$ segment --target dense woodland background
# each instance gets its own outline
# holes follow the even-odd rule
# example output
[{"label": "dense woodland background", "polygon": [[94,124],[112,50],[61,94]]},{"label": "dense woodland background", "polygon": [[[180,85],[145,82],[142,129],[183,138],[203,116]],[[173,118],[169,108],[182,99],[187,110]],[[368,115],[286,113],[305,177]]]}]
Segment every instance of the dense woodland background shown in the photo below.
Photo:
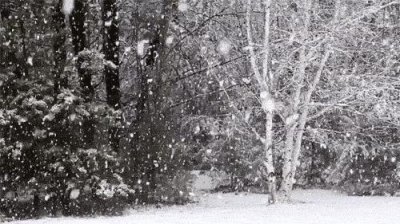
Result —
[{"label": "dense woodland background", "polygon": [[0,0],[0,213],[12,217],[33,217],[47,215],[72,215],[117,214],[127,206],[152,203],[187,203],[191,197],[192,170],[215,171],[229,175],[229,181],[218,190],[270,192],[272,203],[289,201],[292,187],[340,188],[350,194],[363,195],[395,194],[399,189],[400,171],[400,2],[388,0],[217,0]]}]

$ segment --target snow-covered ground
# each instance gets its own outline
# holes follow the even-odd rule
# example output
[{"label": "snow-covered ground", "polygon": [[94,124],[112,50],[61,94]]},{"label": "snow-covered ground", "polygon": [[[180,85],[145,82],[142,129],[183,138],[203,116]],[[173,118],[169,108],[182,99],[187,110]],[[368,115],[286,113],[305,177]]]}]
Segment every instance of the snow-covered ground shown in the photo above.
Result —
[{"label": "snow-covered ground", "polygon": [[248,194],[213,194],[203,195],[198,203],[195,203],[184,206],[176,206],[160,208],[145,208],[128,211],[126,215],[117,217],[79,218],[49,218],[37,220],[31,220],[11,222],[13,224],[91,224],[269,224],[267,223],[276,224],[395,224],[400,223],[400,197],[354,197],[343,195],[335,192],[320,190],[303,190],[294,192],[294,198],[299,202],[292,204],[281,204],[266,206],[267,199],[266,195]]}]

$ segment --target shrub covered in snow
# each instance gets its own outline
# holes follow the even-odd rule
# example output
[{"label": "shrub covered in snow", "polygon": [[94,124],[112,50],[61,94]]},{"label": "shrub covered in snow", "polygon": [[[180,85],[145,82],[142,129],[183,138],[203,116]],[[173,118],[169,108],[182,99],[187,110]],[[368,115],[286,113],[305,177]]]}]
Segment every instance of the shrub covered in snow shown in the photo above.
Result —
[{"label": "shrub covered in snow", "polygon": [[[100,141],[95,148],[85,148],[86,143],[81,131],[82,124],[88,118],[99,127],[105,123],[119,124],[115,121],[116,111],[100,103],[96,104],[86,103],[79,93],[69,90],[62,90],[55,99],[51,96],[52,87],[43,83],[24,81],[20,80],[18,88],[22,91],[16,96],[6,99],[8,106],[0,111],[0,124],[8,129],[2,128],[2,132],[4,137],[0,139],[0,184],[3,188],[0,192],[0,211],[9,216],[19,217],[45,215],[56,215],[60,213],[65,215],[76,214],[91,214],[95,213],[110,214],[122,210],[127,201],[128,195],[135,192],[125,183],[122,177],[123,167],[119,156]],[[100,127],[95,134],[99,135],[103,133]]]},{"label": "shrub covered in snow", "polygon": [[341,186],[349,195],[393,195],[400,190],[400,152],[397,150],[376,150],[367,151],[360,148],[354,154],[348,167],[345,171],[346,173],[345,178],[341,184]]},{"label": "shrub covered in snow", "polygon": [[192,200],[194,195],[192,187],[193,175],[188,171],[181,170],[176,172],[171,175],[158,175],[157,180],[158,185],[154,194],[155,200],[164,203],[180,204],[184,204]]},{"label": "shrub covered in snow", "polygon": [[201,117],[193,121],[188,127],[193,130],[194,134],[193,140],[195,141],[192,146],[191,150],[192,160],[192,164],[195,169],[204,170],[215,170],[227,174],[229,181],[223,181],[223,184],[217,186],[217,190],[230,191],[250,191],[265,192],[266,184],[262,177],[263,167],[262,162],[263,152],[262,143],[257,139],[245,132],[241,132],[237,126],[243,125],[233,117],[228,117],[224,120],[219,120],[208,117]]}]

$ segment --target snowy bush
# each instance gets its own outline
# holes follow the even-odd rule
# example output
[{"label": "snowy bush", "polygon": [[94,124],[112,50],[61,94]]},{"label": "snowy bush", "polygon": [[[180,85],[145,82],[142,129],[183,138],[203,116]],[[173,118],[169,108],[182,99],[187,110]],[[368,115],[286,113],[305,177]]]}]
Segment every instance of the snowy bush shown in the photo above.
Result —
[{"label": "snowy bush", "polygon": [[375,150],[367,151],[360,148],[355,152],[347,169],[345,170],[346,174],[341,186],[348,194],[353,195],[394,195],[400,188],[399,166],[400,154],[397,150]]},{"label": "snowy bush", "polygon": [[188,171],[178,171],[172,175],[158,175],[157,180],[158,185],[154,194],[155,200],[164,203],[180,204],[184,204],[193,200],[194,193],[192,187],[193,175]]},{"label": "snowy bush", "polygon": [[217,190],[230,191],[250,191],[265,192],[266,184],[262,177],[263,173],[262,167],[262,160],[263,154],[262,143],[248,133],[239,131],[238,126],[243,125],[232,116],[221,121],[210,117],[201,117],[193,121],[189,126],[194,132],[193,138],[196,143],[192,145],[191,152],[194,158],[194,168],[202,170],[214,170],[225,173],[229,176],[229,183],[224,182],[224,186],[219,185]]},{"label": "snowy bush", "polygon": [[[130,184],[135,191],[135,193],[129,198],[136,204],[145,204],[158,203],[177,204],[188,203],[191,199],[192,185],[192,176],[190,173],[189,160],[188,153],[185,145],[181,142],[167,145],[164,150],[158,153],[156,158],[149,164],[146,159],[136,160],[135,165],[134,172],[126,172],[125,175],[129,175],[131,177]],[[143,158],[141,154],[136,154],[138,158]]]},{"label": "snowy bush", "polygon": [[[82,125],[86,120],[91,119],[93,125],[103,126],[112,123],[116,126],[120,125],[114,121],[119,112],[109,108],[103,104],[86,103],[79,92],[65,89],[61,90],[56,99],[51,96],[51,86],[44,84],[32,83],[28,81],[20,81],[18,89],[24,89],[15,98],[4,99],[9,101],[7,109],[2,109],[0,115],[0,125],[11,127],[7,129],[1,129],[4,137],[0,139],[0,184],[2,188],[0,197],[14,192],[15,195],[5,202],[1,202],[0,209],[8,216],[22,217],[27,216],[52,215],[91,214],[97,213],[104,214],[110,214],[121,211],[127,203],[128,195],[134,193],[121,177],[123,168],[119,156],[105,144],[99,141],[95,148],[83,148],[87,144],[81,133]],[[25,199],[21,197],[21,192],[30,192]],[[101,135],[103,130],[99,127],[95,134]],[[104,205],[107,200],[106,206],[99,206]]]}]

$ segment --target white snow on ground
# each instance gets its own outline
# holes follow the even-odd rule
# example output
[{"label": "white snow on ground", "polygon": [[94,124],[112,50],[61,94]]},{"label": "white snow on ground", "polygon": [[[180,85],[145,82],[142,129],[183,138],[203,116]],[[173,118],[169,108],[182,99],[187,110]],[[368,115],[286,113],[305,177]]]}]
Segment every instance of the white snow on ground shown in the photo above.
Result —
[{"label": "white snow on ground", "polygon": [[[229,175],[223,172],[217,171],[205,171],[195,170],[190,173],[196,177],[193,180],[193,187],[195,192],[210,191],[222,185],[226,186],[230,184],[230,179]],[[206,151],[208,152],[208,151],[212,152],[210,149]]]},{"label": "white snow on ground", "polygon": [[333,192],[321,190],[303,190],[294,192],[294,198],[299,202],[291,204],[281,204],[266,206],[267,195],[247,194],[210,194],[202,196],[199,203],[195,203],[184,206],[179,206],[165,207],[160,209],[154,208],[143,208],[129,211],[125,216],[115,217],[81,218],[50,218],[38,220],[31,220],[15,222],[11,222],[11,224],[49,224],[53,223],[62,224],[174,224],[288,224],[395,224],[400,223],[400,198],[396,197],[352,197]]}]

